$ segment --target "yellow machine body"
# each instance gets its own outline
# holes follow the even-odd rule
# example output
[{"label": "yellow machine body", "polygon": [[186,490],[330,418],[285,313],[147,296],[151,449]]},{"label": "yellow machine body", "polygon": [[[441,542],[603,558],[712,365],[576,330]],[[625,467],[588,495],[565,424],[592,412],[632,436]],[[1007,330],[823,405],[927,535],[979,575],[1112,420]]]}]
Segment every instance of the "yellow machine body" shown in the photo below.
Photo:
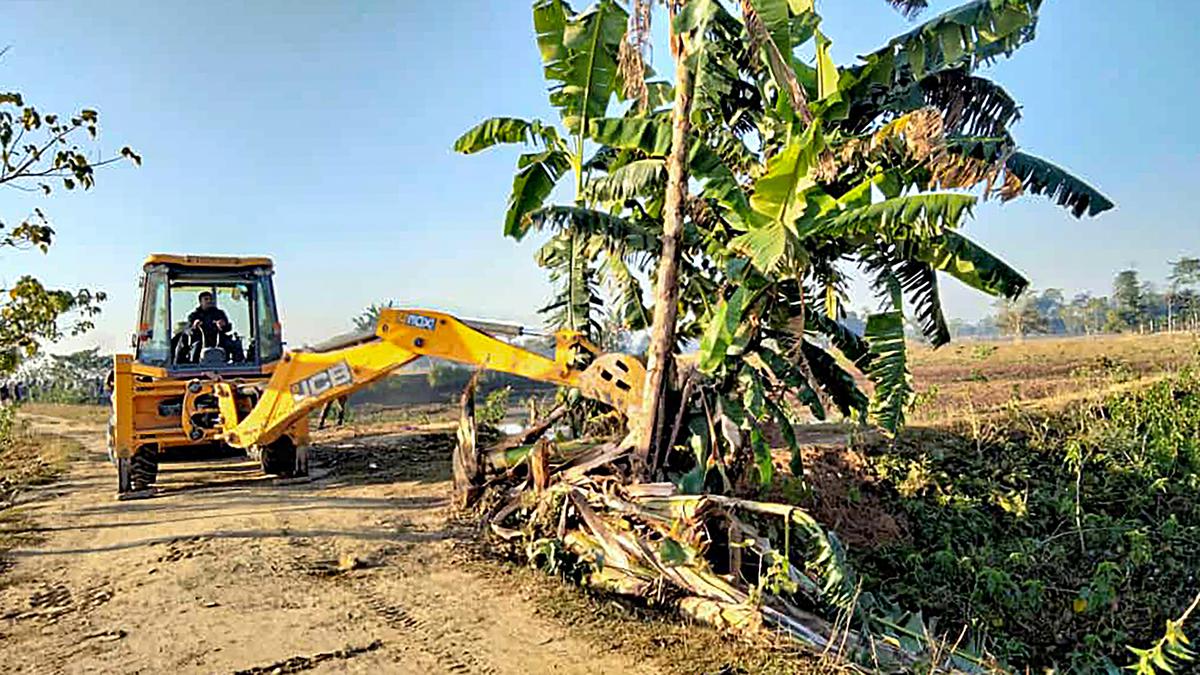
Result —
[{"label": "yellow machine body", "polygon": [[[304,471],[301,448],[309,443],[308,413],[335,400],[341,400],[424,355],[579,389],[585,397],[603,402],[628,415],[639,408],[645,369],[638,359],[624,354],[603,354],[576,331],[557,332],[555,356],[550,358],[498,339],[494,334],[525,335],[523,329],[500,324],[462,320],[442,312],[420,309],[383,309],[374,331],[341,337],[306,350],[284,351],[271,282],[274,267],[269,259],[256,257],[153,255],[146,259],[141,320],[134,342],[137,353],[117,355],[114,360],[110,453],[118,468],[122,493],[147,487],[147,456],[174,447],[221,443],[262,456],[264,470],[286,474]],[[228,357],[225,350],[203,350],[204,360],[175,359],[185,351],[174,347],[164,358],[162,345],[176,345],[180,335],[163,336],[183,313],[174,303],[182,303],[198,288],[249,306],[241,319],[251,327],[248,344],[236,337],[240,360]]]}]

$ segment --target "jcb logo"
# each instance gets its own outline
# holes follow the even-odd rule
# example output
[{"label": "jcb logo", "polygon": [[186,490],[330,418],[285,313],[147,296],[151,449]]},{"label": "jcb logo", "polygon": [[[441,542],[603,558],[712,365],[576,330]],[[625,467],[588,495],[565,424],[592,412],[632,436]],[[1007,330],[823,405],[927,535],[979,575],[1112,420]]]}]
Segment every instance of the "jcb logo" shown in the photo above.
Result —
[{"label": "jcb logo", "polygon": [[347,363],[342,361],[291,386],[290,390],[294,400],[298,402],[308,398],[318,396],[331,389],[353,383],[353,376]]},{"label": "jcb logo", "polygon": [[431,331],[435,330],[437,322],[436,318],[411,313],[406,315],[405,322],[408,326],[414,327],[422,330]]}]

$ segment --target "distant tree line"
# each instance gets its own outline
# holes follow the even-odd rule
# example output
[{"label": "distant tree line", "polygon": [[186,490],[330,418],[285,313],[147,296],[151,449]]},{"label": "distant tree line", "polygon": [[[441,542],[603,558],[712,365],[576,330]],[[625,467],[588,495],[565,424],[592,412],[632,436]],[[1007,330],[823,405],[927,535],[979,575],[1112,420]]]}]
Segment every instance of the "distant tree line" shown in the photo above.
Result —
[{"label": "distant tree line", "polygon": [[99,347],[64,355],[42,354],[34,358],[25,360],[16,371],[0,379],[0,388],[5,389],[6,397],[11,400],[64,403],[106,403],[108,394],[107,387],[107,376],[112,367],[112,356],[99,353]]},{"label": "distant tree line", "polygon": [[1200,331],[1200,257],[1183,257],[1173,262],[1165,283],[1161,286],[1142,279],[1136,269],[1124,269],[1115,274],[1111,294],[1102,297],[1084,291],[1068,298],[1062,289],[1050,288],[1039,291],[1030,289],[1015,299],[1001,299],[995,303],[996,312],[975,323],[956,320],[949,322],[952,333],[959,337],[1024,336],[1038,334],[1081,335],[1128,332],[1143,333],[1171,331]]}]

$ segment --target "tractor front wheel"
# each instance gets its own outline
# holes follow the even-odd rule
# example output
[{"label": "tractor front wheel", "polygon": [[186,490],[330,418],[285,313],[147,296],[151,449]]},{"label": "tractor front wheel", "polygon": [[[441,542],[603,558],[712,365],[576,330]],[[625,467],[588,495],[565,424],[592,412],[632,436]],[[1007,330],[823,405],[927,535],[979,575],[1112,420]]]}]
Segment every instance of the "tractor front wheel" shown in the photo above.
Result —
[{"label": "tractor front wheel", "polygon": [[123,499],[132,499],[151,495],[157,478],[158,468],[158,461],[156,449],[152,446],[145,446],[138,449],[132,457],[126,458],[114,457],[118,475],[118,498]]}]

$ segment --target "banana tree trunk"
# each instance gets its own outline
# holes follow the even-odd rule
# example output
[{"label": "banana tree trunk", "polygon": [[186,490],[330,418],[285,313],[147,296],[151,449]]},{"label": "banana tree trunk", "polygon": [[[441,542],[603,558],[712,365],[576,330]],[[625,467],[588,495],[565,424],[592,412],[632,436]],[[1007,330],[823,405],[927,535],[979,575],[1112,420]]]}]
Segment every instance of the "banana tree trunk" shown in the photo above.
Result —
[{"label": "banana tree trunk", "polygon": [[[690,132],[690,115],[693,81],[686,64],[686,42],[679,34],[672,34],[671,41],[676,73],[672,144],[668,162],[668,180],[666,185],[662,251],[658,266],[654,297],[654,306],[642,408],[633,436],[635,444],[635,472],[641,478],[648,478],[656,470],[648,465],[652,449],[660,439],[664,415],[665,388],[672,363],[678,310],[680,245],[684,224],[684,210],[688,184],[687,161]],[[684,3],[671,3],[672,11]]]}]

